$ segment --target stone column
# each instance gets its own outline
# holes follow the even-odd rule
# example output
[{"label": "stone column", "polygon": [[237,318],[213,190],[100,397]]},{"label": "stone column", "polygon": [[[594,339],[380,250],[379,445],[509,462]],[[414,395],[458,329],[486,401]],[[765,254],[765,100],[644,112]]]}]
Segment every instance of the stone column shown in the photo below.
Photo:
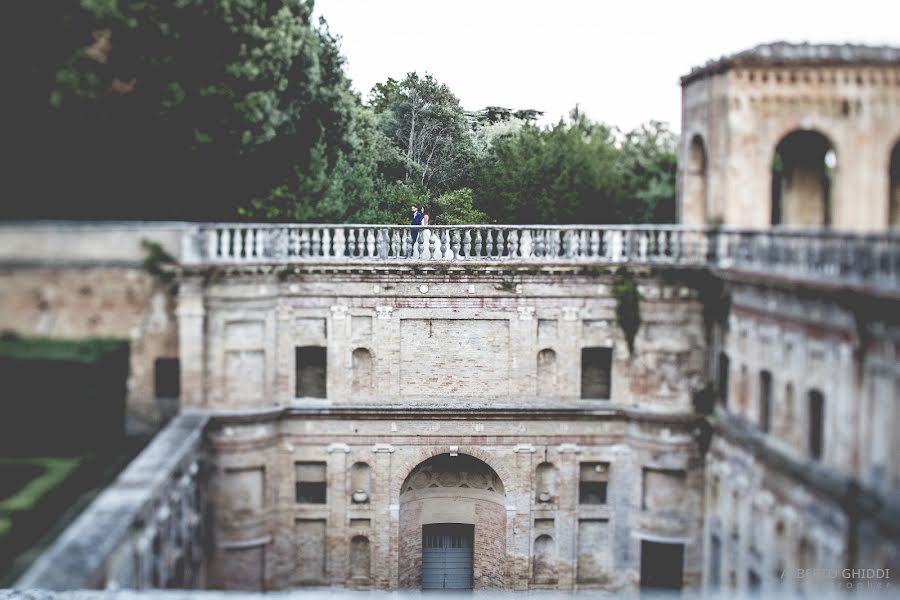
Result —
[{"label": "stone column", "polygon": [[205,336],[206,316],[203,281],[199,276],[187,276],[180,285],[177,300],[177,310],[179,342],[179,355],[181,379],[181,406],[186,407],[200,407],[205,405]]}]

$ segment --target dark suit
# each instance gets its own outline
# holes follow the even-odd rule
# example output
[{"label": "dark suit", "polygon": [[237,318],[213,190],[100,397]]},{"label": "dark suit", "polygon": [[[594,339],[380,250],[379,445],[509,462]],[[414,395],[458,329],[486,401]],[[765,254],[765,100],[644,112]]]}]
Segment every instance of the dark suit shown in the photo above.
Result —
[{"label": "dark suit", "polygon": [[415,226],[421,225],[423,219],[423,215],[421,212],[417,211],[411,220],[411,225],[413,225],[411,232],[412,242],[415,243],[419,232],[419,228]]}]

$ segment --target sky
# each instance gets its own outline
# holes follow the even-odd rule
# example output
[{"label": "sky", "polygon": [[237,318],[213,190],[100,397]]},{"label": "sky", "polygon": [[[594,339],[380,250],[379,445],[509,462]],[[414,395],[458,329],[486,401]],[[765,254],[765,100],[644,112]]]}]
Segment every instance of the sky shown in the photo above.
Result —
[{"label": "sky", "polygon": [[542,123],[556,122],[578,104],[591,119],[615,125],[626,131],[650,120],[667,121],[675,132],[680,129],[680,76],[710,60],[772,41],[900,45],[900,3],[896,0],[816,0],[677,0],[657,1],[543,0],[316,0],[316,15],[325,17],[332,32],[341,37],[341,46],[354,87],[366,98],[373,85],[390,77],[400,79],[408,72],[430,73],[451,88],[466,109],[475,110],[489,105],[513,108],[534,108],[545,112]]}]

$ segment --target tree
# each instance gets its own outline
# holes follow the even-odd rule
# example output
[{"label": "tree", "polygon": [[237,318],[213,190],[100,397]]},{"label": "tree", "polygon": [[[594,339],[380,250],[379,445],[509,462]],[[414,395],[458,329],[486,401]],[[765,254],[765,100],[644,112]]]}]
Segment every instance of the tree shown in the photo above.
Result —
[{"label": "tree", "polygon": [[[33,98],[44,88],[43,106],[49,105],[54,127],[42,132],[41,147],[59,149],[43,164],[36,160],[33,169],[61,170],[67,193],[95,199],[110,216],[232,217],[236,206],[283,185],[295,166],[308,173],[313,168],[333,166],[349,142],[348,135],[359,102],[350,89],[338,47],[324,23],[313,25],[311,0],[276,0],[253,2],[186,0],[151,3],[135,0],[81,0],[43,17],[43,21],[64,23],[54,27],[64,32],[52,55],[43,61],[44,80],[21,80],[34,89]],[[32,26],[41,27],[41,20],[35,14]],[[32,111],[38,121],[41,110]]]},{"label": "tree", "polygon": [[625,135],[620,152],[620,164],[625,177],[624,185],[625,189],[624,196],[620,204],[623,217],[629,223],[672,223],[675,219],[675,205],[677,161],[677,137],[670,131],[665,123],[652,121]]},{"label": "tree", "polygon": [[445,193],[436,198],[429,204],[433,218],[432,223],[436,225],[457,225],[490,223],[488,215],[473,207],[473,199],[472,190],[468,188],[463,188]]},{"label": "tree", "polygon": [[421,78],[414,71],[401,81],[390,79],[375,86],[370,95],[369,104],[380,118],[381,130],[396,147],[402,162],[402,176],[404,180],[416,180],[430,190],[438,193],[451,189],[465,180],[472,153],[471,139],[468,133],[466,117],[456,97],[446,85],[441,84],[430,75]]},{"label": "tree", "polygon": [[617,167],[617,150],[612,130],[606,126],[590,122],[582,115],[574,113],[569,123],[561,121],[554,126],[543,129],[533,125],[525,125],[510,135],[497,139],[488,157],[480,163],[476,172],[474,190],[475,204],[499,223],[589,223],[618,222],[620,218],[616,205],[622,186],[621,175]]}]

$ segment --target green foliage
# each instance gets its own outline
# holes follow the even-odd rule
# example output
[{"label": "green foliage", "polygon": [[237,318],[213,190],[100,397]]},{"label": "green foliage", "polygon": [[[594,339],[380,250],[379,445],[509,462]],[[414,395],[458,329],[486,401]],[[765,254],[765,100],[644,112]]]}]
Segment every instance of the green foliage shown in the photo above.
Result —
[{"label": "green foliage", "polygon": [[624,193],[620,205],[624,221],[631,223],[672,223],[675,219],[675,187],[677,167],[676,150],[677,138],[664,123],[652,122],[626,134],[620,149],[620,160],[624,181]]},{"label": "green foliage", "polygon": [[30,510],[48,493],[63,482],[75,469],[80,463],[82,459],[78,457],[47,457],[45,458],[21,459],[0,459],[0,472],[3,465],[14,464],[24,464],[37,466],[43,469],[42,474],[28,482],[19,492],[4,500],[0,501],[0,517],[6,517],[15,512],[20,512]]},{"label": "green foliage", "polygon": [[457,98],[446,85],[440,83],[430,74],[423,77],[412,71],[401,81],[390,79],[375,86],[370,95],[369,104],[378,116],[381,130],[398,151],[394,161],[386,161],[383,165],[386,176],[417,181],[433,192],[440,193],[460,186],[464,181],[472,159],[473,147],[466,114],[462,109]]},{"label": "green foliage", "polygon": [[141,239],[141,245],[146,254],[142,264],[142,269],[146,272],[157,277],[168,278],[168,273],[165,272],[162,266],[168,264],[174,264],[178,261],[166,251],[159,243],[146,239]]},{"label": "green foliage", "polygon": [[473,206],[472,190],[468,188],[464,188],[444,193],[429,203],[431,211],[431,223],[437,225],[485,224],[489,222],[488,215]]},{"label": "green foliage", "polygon": [[617,322],[626,339],[630,354],[634,354],[634,341],[641,323],[640,306],[640,297],[634,275],[626,269],[620,269],[615,278],[611,287],[611,291],[616,302],[616,314]]},{"label": "green foliage", "polygon": [[53,360],[92,363],[97,361],[104,355],[125,350],[128,346],[128,341],[108,338],[92,338],[80,340],[67,340],[44,338],[20,338],[4,336],[0,341],[0,357],[21,360]]},{"label": "green foliage", "polygon": [[506,279],[502,279],[499,285],[495,286],[496,290],[505,292],[510,293],[515,293],[517,290],[517,284],[512,280]]}]

